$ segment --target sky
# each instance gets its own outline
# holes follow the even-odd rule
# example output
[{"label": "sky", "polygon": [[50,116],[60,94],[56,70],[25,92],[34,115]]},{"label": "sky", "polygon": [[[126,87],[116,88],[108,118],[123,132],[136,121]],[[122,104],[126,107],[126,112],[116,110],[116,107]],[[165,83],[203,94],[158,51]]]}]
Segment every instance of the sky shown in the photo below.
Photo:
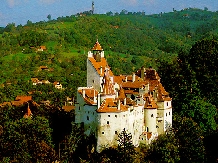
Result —
[{"label": "sky", "polygon": [[161,12],[172,12],[173,8],[176,10],[180,10],[188,7],[204,9],[205,6],[211,11],[218,11],[218,0],[1,0],[0,11],[0,27],[5,27],[9,23],[15,23],[16,26],[20,24],[25,25],[29,19],[33,23],[41,21],[48,21],[47,17],[50,13],[52,19],[56,19],[57,17],[73,15],[80,12],[87,11],[91,10],[92,1],[94,1],[95,10],[93,11],[97,14],[103,14],[110,11],[114,12],[119,12],[124,9],[128,11],[134,12],[143,11],[147,14],[157,14]]}]

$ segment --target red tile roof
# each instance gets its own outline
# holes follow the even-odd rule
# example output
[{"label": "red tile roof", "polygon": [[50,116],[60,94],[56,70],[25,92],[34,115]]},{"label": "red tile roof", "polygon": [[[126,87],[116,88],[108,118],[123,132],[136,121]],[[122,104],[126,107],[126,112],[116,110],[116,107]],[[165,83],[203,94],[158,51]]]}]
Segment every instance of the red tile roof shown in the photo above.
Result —
[{"label": "red tile roof", "polygon": [[126,111],[129,109],[120,102],[120,110],[118,110],[118,101],[116,99],[110,98],[108,98],[104,100],[101,105],[99,109],[97,109],[97,112],[102,112],[100,113],[105,112],[119,112]]},{"label": "red tile roof", "polygon": [[[104,76],[104,72],[107,68],[109,72],[110,77],[111,76],[113,76],[113,73],[110,69],[110,68],[107,63],[106,59],[103,57],[102,57],[100,62],[98,62],[92,57],[88,57],[88,59],[92,64],[93,66],[96,70],[99,75],[103,77]],[[102,67],[102,71],[100,70]]]},{"label": "red tile roof", "polygon": [[[86,88],[88,89],[84,89],[85,93],[85,98],[83,99],[87,102],[86,103],[91,105],[95,104],[94,99],[94,94],[96,98],[98,94],[98,91],[92,88]],[[81,89],[77,91],[80,93],[83,97],[83,90]]]},{"label": "red tile roof", "polygon": [[142,81],[136,81],[134,82],[122,82],[121,87],[124,88],[142,88],[142,87],[147,85],[149,83],[145,81],[141,82]]},{"label": "red tile roof", "polygon": [[32,114],[32,113],[30,109],[29,104],[28,105],[27,112],[25,113],[24,118],[31,118]]},{"label": "red tile roof", "polygon": [[46,46],[42,46],[44,45],[40,46],[40,49],[46,50]]},{"label": "red tile roof", "polygon": [[32,100],[32,96],[17,96],[15,100],[17,101],[21,101],[26,102]]},{"label": "red tile roof", "polygon": [[62,109],[67,112],[71,112],[70,111],[75,109],[75,106],[71,105],[69,106],[63,106]]},{"label": "red tile roof", "polygon": [[103,50],[99,42],[98,43],[98,39],[95,44],[91,50],[98,50],[102,51]]},{"label": "red tile roof", "polygon": [[144,108],[149,109],[157,109],[158,107],[154,100],[153,101],[153,97],[149,96],[150,97],[146,97],[146,102]]}]

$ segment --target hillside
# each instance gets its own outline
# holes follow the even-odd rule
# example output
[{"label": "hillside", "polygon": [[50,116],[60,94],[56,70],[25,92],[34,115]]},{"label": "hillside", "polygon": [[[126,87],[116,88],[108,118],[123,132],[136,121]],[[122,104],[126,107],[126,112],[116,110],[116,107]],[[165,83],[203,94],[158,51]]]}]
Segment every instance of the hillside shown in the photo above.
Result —
[{"label": "hillside", "polygon": [[[128,148],[134,152],[127,153],[129,158],[141,162],[217,162],[217,142],[218,132],[217,128],[218,120],[217,111],[218,101],[217,96],[218,88],[216,87],[218,79],[217,71],[218,55],[218,12],[189,8],[179,11],[149,15],[142,12],[130,12],[123,10],[119,13],[110,12],[100,15],[84,12],[79,14],[57,18],[57,20],[42,21],[35,23],[28,21],[24,26],[11,23],[4,28],[0,28],[0,103],[14,101],[18,95],[31,96],[31,102],[18,107],[5,105],[0,108],[0,152],[0,161],[7,162],[17,159],[23,162],[49,162],[57,160],[64,147],[60,160],[71,162],[77,160],[91,162],[102,162],[106,161],[121,162],[126,153],[125,148],[107,148],[101,153],[93,152],[93,145],[95,140],[84,136],[83,130],[74,124],[74,110],[67,112],[61,108],[71,99],[74,104],[78,86],[86,86],[86,65],[87,53],[98,39],[105,52],[106,58],[114,74],[131,74],[142,66],[155,68],[161,79],[161,83],[172,98],[173,114],[173,128],[168,132],[172,134],[162,135],[148,147],[142,146]],[[27,119],[23,118],[26,108],[30,107],[33,114],[31,118]],[[43,84],[33,85],[31,78],[50,82],[50,84]],[[63,88],[59,90],[53,86],[59,81]],[[46,106],[45,101],[50,103]]]}]

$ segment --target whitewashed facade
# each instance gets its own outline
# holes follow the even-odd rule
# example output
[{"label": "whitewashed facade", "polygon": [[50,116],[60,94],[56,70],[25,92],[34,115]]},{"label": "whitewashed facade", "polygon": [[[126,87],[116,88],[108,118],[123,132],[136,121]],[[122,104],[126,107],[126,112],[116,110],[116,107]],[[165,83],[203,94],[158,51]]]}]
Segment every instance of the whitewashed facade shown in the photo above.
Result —
[{"label": "whitewashed facade", "polygon": [[122,132],[124,128],[127,132],[132,134],[132,139],[133,145],[137,146],[141,143],[150,143],[152,140],[157,138],[158,134],[164,133],[168,127],[172,126],[172,110],[171,99],[168,94],[164,89],[160,82],[160,78],[154,69],[146,69],[142,67],[141,69],[131,75],[126,75],[114,76],[104,57],[104,52],[98,40],[92,49],[92,51],[88,52],[87,65],[87,87],[78,87],[75,115],[75,122],[84,125],[84,134],[89,135],[94,134],[97,140],[97,151],[100,151],[104,148],[117,145],[118,134]]}]

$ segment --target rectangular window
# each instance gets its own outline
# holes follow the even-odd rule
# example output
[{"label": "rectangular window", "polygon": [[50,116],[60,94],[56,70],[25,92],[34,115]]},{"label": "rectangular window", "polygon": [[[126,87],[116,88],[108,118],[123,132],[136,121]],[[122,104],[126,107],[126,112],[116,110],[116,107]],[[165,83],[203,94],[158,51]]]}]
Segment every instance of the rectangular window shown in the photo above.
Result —
[{"label": "rectangular window", "polygon": [[110,117],[110,115],[107,116]]},{"label": "rectangular window", "polygon": [[87,116],[87,120],[89,120],[89,116]]},{"label": "rectangular window", "polygon": [[115,131],[115,134],[117,134],[117,131]]},{"label": "rectangular window", "polygon": [[109,124],[109,121],[107,121],[107,124]]},{"label": "rectangular window", "polygon": [[117,118],[117,115],[114,116]]},{"label": "rectangular window", "polygon": [[104,134],[104,132],[101,133]]}]

